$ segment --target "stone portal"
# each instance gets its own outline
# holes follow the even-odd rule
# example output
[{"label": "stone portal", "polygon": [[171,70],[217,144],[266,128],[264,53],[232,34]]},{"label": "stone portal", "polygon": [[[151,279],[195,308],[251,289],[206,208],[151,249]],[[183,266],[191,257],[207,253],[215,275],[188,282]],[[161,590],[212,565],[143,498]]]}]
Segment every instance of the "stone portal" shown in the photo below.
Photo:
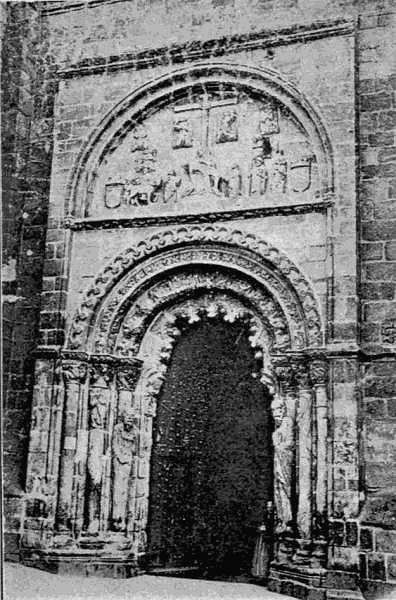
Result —
[{"label": "stone portal", "polygon": [[257,376],[257,362],[248,340],[248,327],[246,322],[226,323],[219,319],[207,318],[185,329],[175,347],[165,381],[159,397],[153,435],[148,532],[148,563],[150,568],[193,568],[208,576],[244,575],[250,572],[257,528],[263,521],[263,508],[272,497],[272,463],[270,401],[269,395]]}]

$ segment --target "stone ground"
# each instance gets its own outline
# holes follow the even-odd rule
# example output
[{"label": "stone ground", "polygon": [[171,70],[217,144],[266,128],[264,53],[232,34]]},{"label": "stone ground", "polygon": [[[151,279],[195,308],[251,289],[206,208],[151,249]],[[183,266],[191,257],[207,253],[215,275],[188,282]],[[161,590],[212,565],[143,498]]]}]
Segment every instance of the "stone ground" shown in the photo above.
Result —
[{"label": "stone ground", "polygon": [[294,600],[290,597],[270,592],[262,587],[249,584],[188,579],[169,577],[144,575],[135,578],[120,580],[121,579],[89,578],[54,575],[43,571],[15,564],[5,563],[4,568],[4,600],[64,600],[68,599],[77,600],[98,599],[119,600],[252,600]]}]

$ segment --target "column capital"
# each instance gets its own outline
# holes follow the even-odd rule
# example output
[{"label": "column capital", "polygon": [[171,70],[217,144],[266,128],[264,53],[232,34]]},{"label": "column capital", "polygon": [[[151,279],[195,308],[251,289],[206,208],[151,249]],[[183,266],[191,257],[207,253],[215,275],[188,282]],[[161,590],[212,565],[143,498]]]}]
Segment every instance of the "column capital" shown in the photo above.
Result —
[{"label": "column capital", "polygon": [[90,384],[99,387],[107,387],[110,382],[114,376],[114,366],[106,362],[95,362],[90,363],[89,375],[90,373]]},{"label": "column capital", "polygon": [[328,364],[325,358],[316,358],[312,360],[311,359],[309,367],[310,369],[310,375],[314,386],[315,385],[326,385],[328,377]]},{"label": "column capital", "polygon": [[290,359],[286,357],[276,358],[272,363],[274,372],[277,378],[281,388],[285,391],[293,389],[295,386],[296,381],[295,377],[296,373],[294,364]]},{"label": "column capital", "polygon": [[76,383],[80,384],[84,382],[86,378],[88,370],[87,363],[79,360],[66,359],[62,359],[61,366],[62,373],[65,385],[72,383]]},{"label": "column capital", "polygon": [[121,390],[133,391],[135,388],[139,378],[141,371],[143,363],[141,360],[136,359],[126,362],[124,361],[115,367],[116,380],[118,389]]},{"label": "column capital", "polygon": [[311,386],[309,367],[309,361],[304,357],[294,359],[294,366],[296,373],[296,378],[299,389],[309,389]]}]

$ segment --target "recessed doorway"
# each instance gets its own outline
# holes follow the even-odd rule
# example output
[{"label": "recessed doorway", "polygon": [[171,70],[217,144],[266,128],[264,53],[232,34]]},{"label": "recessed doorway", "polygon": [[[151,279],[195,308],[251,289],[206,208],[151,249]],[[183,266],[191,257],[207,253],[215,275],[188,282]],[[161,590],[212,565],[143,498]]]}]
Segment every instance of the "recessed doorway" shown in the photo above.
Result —
[{"label": "recessed doorway", "polygon": [[210,578],[232,578],[250,574],[257,529],[262,522],[266,504],[272,497],[272,421],[270,411],[270,396],[255,374],[256,364],[254,352],[249,343],[247,323],[240,321],[230,323],[217,318],[205,318],[183,330],[174,348],[164,384],[159,397],[153,431],[153,444],[151,460],[150,495],[148,530],[148,569],[160,572],[191,572]]}]

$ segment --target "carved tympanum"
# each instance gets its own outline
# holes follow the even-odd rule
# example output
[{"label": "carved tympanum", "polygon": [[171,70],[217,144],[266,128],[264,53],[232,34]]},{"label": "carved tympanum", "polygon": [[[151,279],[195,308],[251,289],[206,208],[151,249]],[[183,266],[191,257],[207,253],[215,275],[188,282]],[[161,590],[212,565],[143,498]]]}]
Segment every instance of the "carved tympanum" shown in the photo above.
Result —
[{"label": "carved tympanum", "polygon": [[[320,187],[312,141],[295,117],[276,100],[266,95],[250,95],[246,88],[224,83],[216,85],[203,84],[198,88],[187,86],[177,99],[170,100],[166,109],[161,104],[136,120],[131,128],[111,144],[111,151],[94,178],[89,181],[89,201],[86,210],[87,216],[106,216],[110,217],[158,215],[172,213],[177,209],[178,214],[228,210],[240,207],[254,208],[269,204],[311,200]],[[252,180],[257,176],[256,161],[259,161],[265,173],[265,180],[252,185]]]}]

